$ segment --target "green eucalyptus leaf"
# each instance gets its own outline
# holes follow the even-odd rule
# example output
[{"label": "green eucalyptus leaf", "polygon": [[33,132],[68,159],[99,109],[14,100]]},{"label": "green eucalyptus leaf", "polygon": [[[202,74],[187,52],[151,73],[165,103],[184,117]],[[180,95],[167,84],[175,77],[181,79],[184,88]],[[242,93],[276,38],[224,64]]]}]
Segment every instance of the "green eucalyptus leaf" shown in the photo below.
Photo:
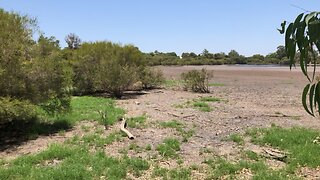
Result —
[{"label": "green eucalyptus leaf", "polygon": [[320,82],[318,82],[315,89],[315,104],[319,105],[317,106],[319,115],[320,115],[320,106],[319,108],[320,104]]},{"label": "green eucalyptus leaf", "polygon": [[314,114],[313,107],[314,93],[316,84],[313,84],[310,89],[309,93],[309,97],[310,109],[311,113]]},{"label": "green eucalyptus leaf", "polygon": [[305,22],[308,26],[310,20],[318,14],[318,12],[313,12],[311,13],[307,15],[306,14]]},{"label": "green eucalyptus leaf", "polygon": [[283,34],[285,31],[286,22],[285,20],[282,24],[281,22],[281,29],[279,29],[277,30],[281,33],[279,34]]},{"label": "green eucalyptus leaf", "polygon": [[314,116],[314,114],[310,112],[309,108],[308,110],[307,101],[307,95],[309,91],[310,85],[311,84],[307,84],[304,89],[303,91],[302,98],[302,103],[304,108],[307,112],[309,114],[313,116]]}]

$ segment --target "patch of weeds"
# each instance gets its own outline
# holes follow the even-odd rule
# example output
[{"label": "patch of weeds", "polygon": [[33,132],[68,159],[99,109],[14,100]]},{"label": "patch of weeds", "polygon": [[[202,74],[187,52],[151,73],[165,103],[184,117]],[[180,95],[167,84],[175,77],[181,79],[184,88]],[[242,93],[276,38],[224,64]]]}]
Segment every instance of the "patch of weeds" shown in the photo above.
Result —
[{"label": "patch of weeds", "polygon": [[106,144],[106,139],[97,134],[87,134],[83,136],[82,139],[82,140],[84,143],[85,144],[89,146],[102,147]]},{"label": "patch of weeds", "polygon": [[177,179],[186,180],[191,179],[191,170],[186,168],[177,168],[179,169],[174,169],[169,171],[169,175],[170,179]]},{"label": "patch of weeds", "polygon": [[254,173],[253,175],[253,179],[256,179],[256,174],[266,173],[270,171],[269,170],[267,166],[262,162],[251,162],[240,160],[241,161],[235,163],[229,162],[224,159],[220,158],[216,159],[206,163],[211,167],[211,172],[208,178],[209,179],[219,179],[219,178],[228,176],[229,179],[237,179],[236,176],[240,171],[244,169],[248,169],[252,171]]},{"label": "patch of weeds", "polygon": [[139,158],[130,158],[126,157],[122,158],[117,158],[109,157],[102,151],[94,153],[87,148],[82,146],[76,146],[60,145],[52,145],[46,150],[38,154],[22,156],[9,162],[6,168],[0,167],[0,179],[52,179],[53,177],[56,179],[99,179],[103,177],[106,179],[125,179],[128,172],[130,172],[137,177],[141,175],[143,171],[148,170],[149,166],[148,162]]},{"label": "patch of weeds", "polygon": [[189,138],[193,136],[194,132],[194,130],[185,130],[185,124],[182,123],[176,120],[172,120],[172,121],[161,122],[159,123],[161,127],[166,128],[172,128],[179,132],[179,135],[181,135],[183,139],[182,141],[185,142],[187,142]]},{"label": "patch of weeds", "polygon": [[245,151],[246,158],[247,157],[251,160],[253,160],[258,161],[259,159],[259,155],[256,153],[250,150],[249,150]]},{"label": "patch of weeds", "polygon": [[90,127],[85,125],[81,125],[81,130],[85,132],[89,132],[90,131]]},{"label": "patch of weeds", "polygon": [[214,153],[213,152],[213,150],[209,148],[205,147],[203,149],[202,147],[199,151],[199,155],[206,154]]},{"label": "patch of weeds", "polygon": [[[101,124],[106,125],[112,125],[124,114],[124,110],[116,107],[115,105],[115,101],[109,98],[83,96],[79,97],[73,97],[71,101],[71,105],[72,111],[64,117],[70,121],[74,122],[84,120],[95,120],[100,122]],[[106,118],[101,118],[101,113],[102,111],[105,117]]]},{"label": "patch of weeds", "polygon": [[134,176],[138,177],[142,175],[142,171],[148,170],[150,166],[149,163],[141,158],[130,158],[126,157],[125,160],[125,162],[128,168],[129,168],[129,172],[131,172]]},{"label": "patch of weeds", "polygon": [[156,166],[153,171],[152,177],[162,177],[162,179],[176,179],[187,180],[191,178],[191,171],[190,169],[182,168],[178,168],[170,170],[166,169],[167,168],[162,168],[158,166]]},{"label": "patch of weeds", "polygon": [[178,165],[184,164],[182,163],[185,162],[181,159],[179,159],[176,161]]},{"label": "patch of weeds", "polygon": [[118,153],[125,155],[129,154],[128,153],[128,149],[126,148],[122,148],[118,150]]},{"label": "patch of weeds", "polygon": [[320,156],[316,156],[320,151],[320,146],[315,140],[320,137],[320,132],[312,129],[300,128],[296,127],[287,129],[274,126],[267,129],[254,129],[247,133],[251,136],[252,140],[255,144],[264,145],[268,145],[272,147],[278,148],[289,152],[288,158],[288,162],[289,166],[293,166],[289,169],[294,169],[298,166],[306,166],[314,168],[320,166]]},{"label": "patch of weeds", "polygon": [[161,122],[159,123],[161,127],[166,128],[173,128],[177,130],[177,129],[185,127],[186,126],[182,123],[176,120],[172,120],[172,121]]},{"label": "patch of weeds", "polygon": [[212,110],[212,109],[209,105],[208,103],[201,101],[197,101],[193,103],[193,107],[198,109],[199,110],[203,112],[211,112]]},{"label": "patch of weeds", "polygon": [[131,143],[128,148],[128,149],[138,153],[141,152],[142,152],[142,148],[135,143]]},{"label": "patch of weeds", "polygon": [[192,170],[196,171],[200,169],[199,165],[194,164],[190,166],[189,169]]},{"label": "patch of weeds", "polygon": [[202,97],[198,100],[205,102],[219,102],[223,101],[219,98],[213,97],[209,96],[211,97]]},{"label": "patch of weeds", "polygon": [[95,132],[97,134],[103,134],[104,132],[104,128],[100,127],[96,129]]},{"label": "patch of weeds", "polygon": [[147,151],[151,151],[152,149],[152,148],[151,144],[147,144],[149,145],[146,145],[145,150]]},{"label": "patch of weeds", "polygon": [[188,139],[194,135],[194,130],[184,130],[182,129],[179,131],[181,136],[183,137],[182,142],[188,142]]},{"label": "patch of weeds", "polygon": [[124,135],[123,136],[122,132],[118,131],[114,132],[113,132],[109,134],[110,135],[106,137],[105,140],[106,144],[112,144],[113,142],[120,141],[121,139]]},{"label": "patch of weeds", "polygon": [[105,145],[111,144],[116,141],[120,141],[122,136],[122,133],[119,131],[115,132],[110,133],[107,137],[104,137],[98,134],[92,134],[94,133],[84,135],[83,137],[75,136],[72,138],[66,141],[67,144],[71,144],[76,145],[81,144],[87,146],[92,146],[101,148]]},{"label": "patch of weeds", "polygon": [[221,83],[209,83],[210,88],[211,87],[214,87],[225,86],[225,84]]},{"label": "patch of weeds", "polygon": [[139,117],[134,117],[127,119],[127,126],[131,128],[143,128],[145,127],[145,123],[147,118],[146,116],[137,116]]},{"label": "patch of weeds", "polygon": [[180,142],[176,139],[172,138],[168,138],[164,140],[162,144],[158,145],[156,149],[162,157],[169,158],[173,158],[173,159],[178,157],[177,151],[180,151]]},{"label": "patch of weeds", "polygon": [[231,134],[229,137],[230,140],[238,144],[239,145],[244,145],[244,139],[238,134]]},{"label": "patch of weeds", "polygon": [[162,177],[164,179],[168,179],[167,175],[169,171],[168,169],[159,167],[160,166],[156,166],[153,171],[152,175],[153,179],[155,177]]}]

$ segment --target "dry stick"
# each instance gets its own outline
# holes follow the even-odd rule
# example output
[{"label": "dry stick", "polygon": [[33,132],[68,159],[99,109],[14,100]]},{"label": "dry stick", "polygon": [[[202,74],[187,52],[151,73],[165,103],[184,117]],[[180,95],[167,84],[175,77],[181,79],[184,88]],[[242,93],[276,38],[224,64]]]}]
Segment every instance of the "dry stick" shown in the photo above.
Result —
[{"label": "dry stick", "polygon": [[282,161],[284,161],[287,156],[285,153],[278,150],[270,149],[263,149],[265,153],[269,155],[270,158],[276,159]]},{"label": "dry stick", "polygon": [[170,112],[168,112],[166,113],[175,117],[180,117],[180,116]]},{"label": "dry stick", "polygon": [[127,124],[126,123],[126,119],[125,118],[121,118],[122,120],[120,127],[120,130],[127,134],[128,138],[130,139],[134,139],[135,138],[126,128]]}]

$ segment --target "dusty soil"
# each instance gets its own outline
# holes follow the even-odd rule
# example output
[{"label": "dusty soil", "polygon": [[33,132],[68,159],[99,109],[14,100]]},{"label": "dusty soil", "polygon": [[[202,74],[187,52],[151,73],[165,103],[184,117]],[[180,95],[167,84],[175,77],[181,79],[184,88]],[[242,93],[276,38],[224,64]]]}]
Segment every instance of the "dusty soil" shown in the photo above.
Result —
[{"label": "dusty soil", "polygon": [[[182,67],[159,67],[164,73],[167,79],[178,79],[181,73],[193,69],[200,69],[204,67],[208,70],[213,72],[214,77],[209,82],[222,84],[225,86],[215,86],[211,87],[211,93],[207,94],[200,94],[170,89],[160,89],[149,91],[144,95],[137,96],[134,98],[119,100],[116,103],[127,111],[126,116],[131,117],[143,115],[147,115],[147,127],[142,129],[129,129],[137,138],[132,141],[125,139],[120,142],[116,142],[106,147],[106,153],[116,156],[119,155],[119,150],[126,147],[133,142],[143,147],[147,144],[151,144],[153,149],[167,137],[174,137],[181,138],[174,129],[160,128],[158,122],[176,119],[187,124],[187,129],[191,129],[196,132],[187,142],[182,144],[182,150],[180,151],[183,161],[183,165],[201,164],[208,156],[217,155],[221,155],[229,159],[237,159],[240,155],[238,146],[234,143],[226,140],[229,135],[235,133],[244,133],[246,129],[256,127],[269,127],[273,124],[283,127],[301,126],[306,127],[320,129],[320,123],[319,119],[310,117],[303,109],[301,103],[301,95],[302,89],[307,82],[299,69],[294,69],[290,71],[288,67],[262,67],[240,66],[184,66]],[[38,139],[26,142],[18,147],[13,148],[0,153],[0,158],[13,158],[19,155],[37,152],[46,148],[49,143],[60,142],[64,139],[80,133],[81,122],[77,127],[61,136],[57,134],[49,137],[39,137]],[[202,112],[191,107],[178,108],[178,106],[196,98],[210,96],[222,99],[224,101],[208,103],[214,110],[210,112]],[[154,155],[152,152],[147,153],[143,152],[137,153],[129,152],[129,155],[147,158]],[[177,165],[176,161],[161,162],[161,166],[169,168],[176,167]],[[203,148],[212,149],[213,153],[200,153]],[[249,144],[246,148],[253,150],[260,148]],[[201,173],[196,176],[201,179]]]}]

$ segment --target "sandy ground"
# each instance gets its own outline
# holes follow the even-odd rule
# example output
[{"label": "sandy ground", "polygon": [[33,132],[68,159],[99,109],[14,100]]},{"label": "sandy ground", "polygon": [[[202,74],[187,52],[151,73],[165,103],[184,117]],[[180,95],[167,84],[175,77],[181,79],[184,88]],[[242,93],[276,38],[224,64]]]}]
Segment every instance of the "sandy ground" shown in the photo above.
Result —
[{"label": "sandy ground", "polygon": [[[237,150],[232,143],[225,141],[226,137],[234,133],[243,133],[246,129],[254,127],[269,127],[273,124],[284,127],[300,126],[320,129],[320,120],[309,116],[304,110],[301,104],[301,95],[302,89],[307,82],[297,68],[290,71],[288,67],[268,67],[264,68],[260,67],[214,66],[185,66],[183,67],[161,67],[167,79],[178,79],[181,73],[193,69],[200,69],[204,67],[208,70],[213,72],[214,76],[211,82],[224,84],[225,86],[211,87],[211,94],[200,94],[174,90],[156,90],[135,99],[123,100],[118,101],[119,106],[126,108],[128,116],[135,116],[147,114],[150,122],[156,122],[176,119],[187,123],[190,129],[195,129],[195,134],[188,143],[183,144],[183,149],[182,154],[185,156],[186,162],[195,163],[203,161],[203,158],[199,158],[199,150],[204,147],[211,147],[220,155],[226,155],[231,157],[237,154]],[[191,108],[176,108],[176,104],[182,104],[189,100],[197,99],[205,96],[217,97],[225,101],[221,102],[209,103],[214,110],[211,112],[204,112]],[[150,127],[142,132],[139,130],[133,132],[139,135],[142,143],[147,143],[157,144],[162,138],[170,136],[167,132]]]},{"label": "sandy ground", "polygon": [[[211,93],[207,94],[201,94],[169,89],[161,89],[149,91],[144,95],[129,99],[118,100],[117,103],[122,108],[126,109],[128,117],[147,115],[147,128],[139,129],[131,129],[131,131],[136,137],[135,141],[131,141],[126,139],[106,147],[106,153],[116,156],[119,155],[119,149],[126,147],[133,142],[141,146],[151,144],[153,149],[167,137],[174,137],[181,138],[174,129],[164,129],[159,127],[158,122],[165,121],[176,119],[187,124],[187,129],[195,131],[195,134],[190,138],[188,142],[182,144],[182,149],[180,154],[183,158],[183,164],[187,166],[194,164],[199,164],[207,158],[208,154],[201,154],[201,149],[205,148],[212,149],[214,154],[223,156],[229,159],[234,159],[239,158],[239,148],[235,143],[225,140],[230,134],[237,133],[244,133],[246,129],[254,127],[269,127],[273,124],[284,127],[300,126],[312,128],[320,129],[320,122],[318,118],[313,118],[305,112],[301,104],[301,93],[304,86],[307,82],[306,78],[302,74],[299,69],[294,69],[290,71],[288,67],[265,67],[243,66],[192,66],[160,67],[167,79],[179,79],[180,74],[189,70],[205,68],[209,71],[212,71],[214,76],[209,82],[222,84],[225,86],[215,86],[211,87]],[[0,157],[15,157],[18,155],[36,152],[31,149],[37,146],[36,153],[45,148],[47,144],[58,141],[61,141],[59,135],[51,137],[41,137],[35,140],[29,141],[17,148],[0,152]],[[177,108],[177,106],[185,103],[191,100],[206,96],[210,96],[219,98],[223,100],[222,102],[213,102],[209,103],[214,110],[210,112],[202,112],[191,107]],[[176,161],[164,162],[163,166],[170,168],[177,166]],[[153,154],[142,152],[131,155],[147,158]],[[248,145],[247,149],[253,149],[258,147]],[[70,137],[72,132],[67,132],[65,136]],[[76,134],[80,129],[76,127]]]}]

